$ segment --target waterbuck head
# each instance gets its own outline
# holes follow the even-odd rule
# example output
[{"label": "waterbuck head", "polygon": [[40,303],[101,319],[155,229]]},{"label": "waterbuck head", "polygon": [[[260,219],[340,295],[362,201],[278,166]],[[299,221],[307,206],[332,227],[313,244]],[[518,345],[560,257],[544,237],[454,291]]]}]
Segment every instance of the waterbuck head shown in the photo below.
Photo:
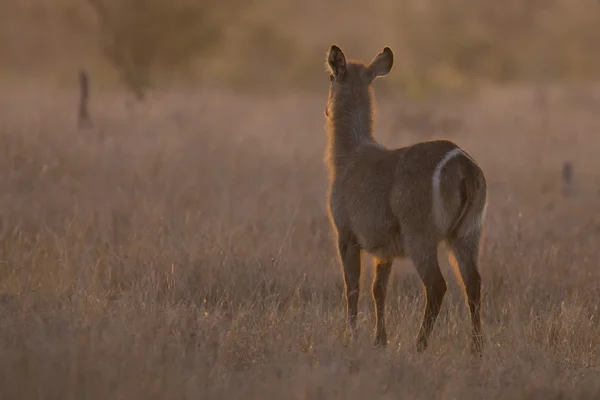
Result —
[{"label": "waterbuck head", "polygon": [[347,60],[343,52],[338,46],[334,44],[330,48],[327,55],[327,68],[330,75],[330,81],[328,101],[325,111],[326,116],[330,117],[339,103],[343,104],[352,103],[351,105],[359,107],[363,105],[370,106],[371,96],[371,85],[375,78],[388,74],[392,68],[393,62],[393,53],[390,47],[386,47],[378,54],[373,59],[368,65],[358,61],[351,61]]}]

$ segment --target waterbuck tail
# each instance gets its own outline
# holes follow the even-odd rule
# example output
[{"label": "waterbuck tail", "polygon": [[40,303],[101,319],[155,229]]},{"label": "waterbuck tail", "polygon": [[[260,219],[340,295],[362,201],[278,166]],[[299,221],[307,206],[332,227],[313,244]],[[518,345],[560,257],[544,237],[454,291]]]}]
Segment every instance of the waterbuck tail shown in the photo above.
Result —
[{"label": "waterbuck tail", "polygon": [[458,215],[451,224],[448,230],[447,237],[452,239],[473,234],[479,234],[484,220],[487,207],[487,184],[483,173],[476,163],[467,155],[463,152],[464,156],[464,175],[459,184],[459,190],[461,201],[461,206]]}]

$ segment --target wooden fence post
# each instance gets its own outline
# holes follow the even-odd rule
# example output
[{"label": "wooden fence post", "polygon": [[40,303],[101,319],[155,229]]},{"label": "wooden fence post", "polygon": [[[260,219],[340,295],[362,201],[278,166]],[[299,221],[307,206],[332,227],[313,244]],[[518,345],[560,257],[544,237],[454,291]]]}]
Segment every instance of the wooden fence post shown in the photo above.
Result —
[{"label": "wooden fence post", "polygon": [[80,92],[80,99],[78,115],[78,124],[79,128],[89,127],[93,126],[89,112],[89,98],[90,94],[89,87],[89,76],[86,70],[81,69],[79,74]]}]

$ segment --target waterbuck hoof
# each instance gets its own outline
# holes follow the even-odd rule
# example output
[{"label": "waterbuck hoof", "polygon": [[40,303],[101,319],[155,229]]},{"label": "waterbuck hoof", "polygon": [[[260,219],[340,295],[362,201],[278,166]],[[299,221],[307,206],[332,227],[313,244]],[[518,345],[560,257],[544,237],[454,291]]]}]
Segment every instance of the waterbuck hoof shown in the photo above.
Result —
[{"label": "waterbuck hoof", "polygon": [[483,349],[483,338],[480,336],[474,336],[472,340],[471,347],[471,351],[472,355],[480,359],[482,357]]},{"label": "waterbuck hoof", "polygon": [[422,353],[427,349],[428,345],[427,340],[423,338],[419,338],[416,343],[416,349],[418,353]]},{"label": "waterbuck hoof", "polygon": [[380,337],[376,337],[374,342],[374,346],[378,348],[383,348],[387,347],[388,341],[386,336],[378,336]]},{"label": "waterbuck hoof", "polygon": [[348,344],[356,343],[357,341],[357,333],[354,331],[348,331],[346,335],[346,340]]}]

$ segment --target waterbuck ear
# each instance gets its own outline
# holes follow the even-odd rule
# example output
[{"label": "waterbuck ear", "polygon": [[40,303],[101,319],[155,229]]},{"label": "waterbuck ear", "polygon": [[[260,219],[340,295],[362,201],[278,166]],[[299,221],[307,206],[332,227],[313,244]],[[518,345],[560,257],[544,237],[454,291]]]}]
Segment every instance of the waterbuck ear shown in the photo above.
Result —
[{"label": "waterbuck ear", "polygon": [[373,78],[386,75],[389,73],[392,67],[394,59],[393,53],[390,47],[385,47],[372,61],[368,68],[371,72],[373,74]]},{"label": "waterbuck ear", "polygon": [[346,71],[346,58],[342,50],[336,45],[332,45],[328,53],[327,57],[327,61],[332,74],[335,76],[338,76],[342,74]]}]

